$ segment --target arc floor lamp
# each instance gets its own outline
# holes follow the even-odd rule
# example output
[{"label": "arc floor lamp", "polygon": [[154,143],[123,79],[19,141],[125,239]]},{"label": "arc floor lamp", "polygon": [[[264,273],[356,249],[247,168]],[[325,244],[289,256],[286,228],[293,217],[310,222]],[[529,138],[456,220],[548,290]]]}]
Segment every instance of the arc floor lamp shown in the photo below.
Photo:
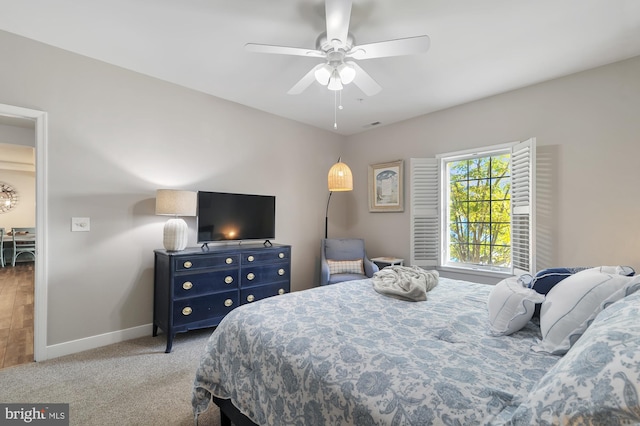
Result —
[{"label": "arc floor lamp", "polygon": [[328,175],[328,185],[329,193],[326,210],[325,219],[325,239],[328,238],[328,212],[331,196],[334,191],[342,192],[353,190],[353,176],[350,167],[342,162],[340,156],[338,160],[330,169]]}]

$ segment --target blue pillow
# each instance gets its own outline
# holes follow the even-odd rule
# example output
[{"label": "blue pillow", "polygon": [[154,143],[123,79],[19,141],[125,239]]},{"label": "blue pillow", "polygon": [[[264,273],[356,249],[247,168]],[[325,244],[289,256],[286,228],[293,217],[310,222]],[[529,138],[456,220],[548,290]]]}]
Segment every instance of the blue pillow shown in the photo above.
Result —
[{"label": "blue pillow", "polygon": [[564,279],[582,270],[587,269],[586,267],[578,267],[574,268],[551,268],[542,270],[537,273],[536,274],[532,281],[531,287],[539,293],[545,295],[558,283]]},{"label": "blue pillow", "polygon": [[[572,268],[560,267],[558,268],[552,268],[544,269],[538,272],[533,279],[530,285],[536,292],[545,295],[558,283],[564,279],[580,271],[589,268],[585,267],[580,267]],[[541,304],[539,302],[535,307],[533,317],[540,317]]]}]

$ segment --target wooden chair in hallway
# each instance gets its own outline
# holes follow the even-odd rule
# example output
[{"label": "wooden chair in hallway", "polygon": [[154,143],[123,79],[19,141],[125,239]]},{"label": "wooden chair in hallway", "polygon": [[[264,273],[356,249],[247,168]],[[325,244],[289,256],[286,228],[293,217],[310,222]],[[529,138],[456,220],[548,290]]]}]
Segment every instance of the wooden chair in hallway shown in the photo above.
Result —
[{"label": "wooden chair in hallway", "polygon": [[5,267],[4,247],[4,240],[5,230],[4,228],[0,228],[0,267]]},{"label": "wooden chair in hallway", "polygon": [[26,253],[30,253],[35,261],[36,253],[36,229],[32,227],[28,228],[12,228],[13,251],[12,262],[12,266],[15,266],[15,263],[19,255]]}]

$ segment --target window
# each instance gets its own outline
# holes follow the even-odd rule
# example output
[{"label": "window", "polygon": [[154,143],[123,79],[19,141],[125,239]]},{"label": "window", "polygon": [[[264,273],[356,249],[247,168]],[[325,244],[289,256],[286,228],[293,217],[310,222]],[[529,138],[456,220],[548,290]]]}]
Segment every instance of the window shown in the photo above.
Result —
[{"label": "window", "polygon": [[452,266],[477,267],[508,272],[511,265],[510,222],[510,193],[511,185],[510,162],[510,151],[473,156],[463,159],[442,158],[442,166],[445,170],[443,192],[444,221],[443,221],[445,240],[443,265]]},{"label": "window", "polygon": [[504,145],[478,150],[440,155],[436,158],[410,159],[411,225],[411,264],[426,267],[445,267],[509,273],[521,273],[535,271],[534,242],[535,214],[533,216],[535,172],[535,138],[525,142]]}]

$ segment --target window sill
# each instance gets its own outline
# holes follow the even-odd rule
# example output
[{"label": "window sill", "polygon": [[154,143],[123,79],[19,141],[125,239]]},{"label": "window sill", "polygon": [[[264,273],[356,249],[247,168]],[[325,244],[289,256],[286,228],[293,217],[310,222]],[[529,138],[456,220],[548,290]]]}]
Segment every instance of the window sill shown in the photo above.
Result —
[{"label": "window sill", "polygon": [[510,273],[498,271],[489,271],[480,269],[444,266],[438,266],[437,270],[444,273],[443,276],[454,279],[468,280],[488,284],[496,284],[497,282],[514,275]]}]

